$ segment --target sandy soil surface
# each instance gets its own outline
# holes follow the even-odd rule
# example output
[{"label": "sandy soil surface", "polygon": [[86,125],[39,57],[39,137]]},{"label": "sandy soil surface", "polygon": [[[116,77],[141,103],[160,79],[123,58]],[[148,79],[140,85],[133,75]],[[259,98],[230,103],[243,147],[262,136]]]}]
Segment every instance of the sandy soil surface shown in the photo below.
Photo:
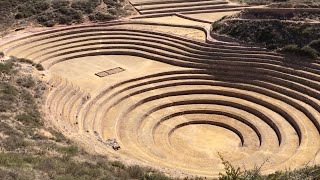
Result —
[{"label": "sandy soil surface", "polygon": [[[131,56],[113,56],[95,56],[88,58],[87,57],[74,59],[69,61],[62,62],[52,67],[50,70],[53,74],[56,74],[64,78],[78,86],[84,89],[88,92],[94,96],[105,87],[110,86],[110,84],[115,84],[115,83],[126,79],[129,77],[142,76],[151,72],[160,72],[164,70],[172,69],[176,69],[175,67],[169,66],[163,63],[153,61],[143,58]],[[126,70],[125,71],[115,74],[101,78],[95,75],[95,73],[115,68],[120,67]]]}]

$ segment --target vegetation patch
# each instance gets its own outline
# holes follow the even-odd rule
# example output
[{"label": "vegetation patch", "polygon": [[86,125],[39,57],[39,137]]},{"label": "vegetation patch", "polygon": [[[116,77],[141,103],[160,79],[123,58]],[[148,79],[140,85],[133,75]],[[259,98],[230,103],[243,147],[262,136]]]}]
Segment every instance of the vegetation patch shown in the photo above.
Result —
[{"label": "vegetation patch", "polygon": [[226,160],[221,156],[220,157],[225,168],[225,172],[219,174],[219,180],[299,180],[306,179],[315,180],[320,178],[320,166],[317,165],[313,166],[305,166],[304,168],[292,170],[280,171],[267,175],[263,175],[261,174],[261,170],[264,164],[264,163],[259,166],[257,166],[251,170],[243,170],[239,167],[237,167],[233,166],[230,162]]},{"label": "vegetation patch", "polygon": [[320,2],[317,0],[236,0],[241,3],[245,3],[251,5],[269,5],[273,7],[292,7],[299,8],[297,7],[304,8],[316,8],[320,7]]},{"label": "vegetation patch", "polygon": [[3,32],[10,29],[14,28],[17,30],[22,29],[27,26],[31,24],[39,24],[43,26],[51,27],[57,24],[65,24],[67,25],[80,23],[85,22],[89,20],[94,21],[106,21],[125,16],[129,15],[133,13],[134,9],[130,7],[128,2],[124,0],[104,0],[101,5],[99,0],[2,0],[0,3],[0,31]]},{"label": "vegetation patch", "polygon": [[217,33],[227,35],[245,42],[261,44],[267,48],[271,50],[278,50],[282,52],[291,53],[294,55],[302,56],[314,59],[318,57],[319,53],[319,44],[320,34],[317,32],[320,32],[320,24],[314,24],[294,22],[289,22],[278,20],[256,20],[244,19],[246,20],[228,19],[215,22],[212,26],[212,30]]},{"label": "vegetation patch", "polygon": [[296,45],[288,45],[279,50],[279,51],[286,54],[299,56],[303,57],[307,57],[311,59],[315,59],[319,56],[319,52],[318,51],[314,49],[309,46],[305,46],[302,48],[301,48]]},{"label": "vegetation patch", "polygon": [[319,21],[320,19],[320,11],[318,10],[312,10],[308,11],[306,10],[298,9],[294,11],[290,10],[278,10],[277,8],[273,8],[267,9],[269,8],[262,9],[259,8],[255,9],[247,9],[243,11],[237,16],[238,18],[247,19],[262,19],[260,20],[269,19],[285,20],[290,21],[298,21],[303,22],[307,20],[309,22],[315,21]]}]

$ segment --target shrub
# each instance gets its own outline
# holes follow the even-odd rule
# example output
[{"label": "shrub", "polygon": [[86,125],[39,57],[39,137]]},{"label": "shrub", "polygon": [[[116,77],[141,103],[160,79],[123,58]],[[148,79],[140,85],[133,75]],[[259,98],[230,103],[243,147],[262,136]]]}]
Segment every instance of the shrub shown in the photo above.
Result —
[{"label": "shrub", "polygon": [[1,132],[9,136],[18,136],[18,134],[11,126],[4,122],[1,122],[0,120],[0,132]]},{"label": "shrub", "polygon": [[17,99],[14,95],[8,94],[5,94],[1,95],[1,101],[4,101],[4,103],[10,103],[8,102],[12,103],[15,103]]},{"label": "shrub", "polygon": [[17,173],[18,172],[12,172],[8,170],[6,170],[0,169],[0,179],[8,180],[11,179],[9,180],[21,179]]},{"label": "shrub", "polygon": [[89,14],[93,12],[94,8],[98,5],[98,3],[90,0],[76,0],[72,2],[71,7],[77,10],[79,10]]},{"label": "shrub", "polygon": [[298,45],[294,44],[289,44],[291,45],[287,45],[281,49],[283,50],[281,51],[288,52],[292,52],[293,53],[299,51],[300,47],[299,49]]},{"label": "shrub", "polygon": [[32,6],[28,3],[29,4],[22,4],[17,7],[18,11],[18,12],[15,17],[16,19],[27,18],[32,16],[37,13],[37,10]]},{"label": "shrub", "polygon": [[10,104],[10,103],[4,101],[0,101],[0,112],[5,112],[12,111],[16,110],[16,109],[13,103]]},{"label": "shrub", "polygon": [[66,7],[69,6],[70,2],[69,0],[56,0],[52,1],[52,6],[54,9],[58,9],[62,7]]},{"label": "shrub", "polygon": [[219,180],[236,180],[240,179],[241,173],[243,172],[241,172],[239,167],[237,168],[236,168],[229,162],[225,160],[224,159],[219,153],[219,155],[221,160],[223,165],[224,165],[225,169],[225,174],[219,173]]},{"label": "shrub", "polygon": [[50,128],[50,129],[47,130],[55,137],[55,141],[58,142],[70,142],[68,140],[62,133]]},{"label": "shrub", "polygon": [[315,40],[310,43],[309,42],[309,46],[318,51],[319,53],[320,51],[320,39],[316,40]]},{"label": "shrub", "polygon": [[169,180],[171,179],[164,174],[159,172],[154,172],[156,173],[149,173],[145,175],[144,179],[147,180]]},{"label": "shrub", "polygon": [[9,167],[20,167],[24,164],[23,157],[22,159],[21,155],[13,153],[0,153],[0,163],[2,166]]},{"label": "shrub", "polygon": [[15,18],[18,19],[26,18],[31,17],[38,14],[42,13],[42,12],[47,10],[50,8],[50,4],[48,1],[34,0],[32,1],[27,2],[29,3],[22,3],[17,6],[17,13],[15,14]]},{"label": "shrub", "polygon": [[0,58],[5,56],[6,55],[2,52],[0,52]]},{"label": "shrub", "polygon": [[58,19],[59,24],[68,24],[68,25],[72,23],[72,18],[68,16],[62,15],[60,15]]},{"label": "shrub", "polygon": [[114,6],[118,5],[118,1],[116,0],[103,0],[106,5],[110,8],[110,7],[114,7]]},{"label": "shrub", "polygon": [[125,169],[126,168],[124,164],[122,162],[118,161],[115,161],[111,162],[111,164],[112,166],[117,167],[121,169]]},{"label": "shrub", "polygon": [[115,19],[115,17],[110,14],[100,13],[102,12],[97,12],[96,14],[88,16],[90,17],[88,18],[92,21],[107,21]]},{"label": "shrub", "polygon": [[54,26],[57,22],[56,17],[57,16],[56,13],[52,12],[48,12],[44,13],[44,14],[37,17],[37,19],[38,23],[39,23],[44,26],[50,27]]},{"label": "shrub", "polygon": [[[268,19],[269,16],[264,15],[265,20],[261,21],[257,21],[249,19],[242,20],[232,19],[225,21],[213,23],[212,30],[218,33],[228,35],[234,38],[236,38],[242,41],[261,44],[272,50],[276,49],[281,48],[289,44],[295,44],[299,47],[303,47],[307,45],[312,41],[320,38],[319,30],[320,30],[318,25],[314,24],[301,23],[285,22],[278,19]],[[254,14],[248,14],[251,16]]]},{"label": "shrub", "polygon": [[14,64],[12,61],[7,61],[9,62],[1,63],[0,64],[0,73],[2,73],[9,74],[13,68]]},{"label": "shrub", "polygon": [[34,63],[29,59],[24,58],[20,58],[12,57],[12,60],[18,62],[32,64]]},{"label": "shrub", "polygon": [[8,83],[4,82],[3,82],[1,83],[0,84],[0,88],[2,93],[4,94],[16,96],[18,93],[18,89],[14,86]]},{"label": "shrub", "polygon": [[69,156],[73,156],[77,154],[79,150],[77,146],[70,146],[68,147],[64,147],[60,149],[61,151],[62,152],[67,155]]},{"label": "shrub", "polygon": [[57,171],[60,163],[59,164],[60,160],[57,158],[43,158],[45,159],[41,159],[41,161],[39,161],[36,165],[35,163],[35,168],[45,172],[56,171]]},{"label": "shrub", "polygon": [[108,12],[111,16],[116,16],[119,10],[120,9],[110,8],[109,7]]},{"label": "shrub", "polygon": [[318,57],[319,52],[312,48],[313,47],[308,46],[304,46],[301,50],[301,54],[310,58],[315,59]]},{"label": "shrub", "polygon": [[16,83],[23,87],[28,88],[34,87],[36,83],[35,82],[31,77],[21,77],[23,78],[18,78],[16,81]]},{"label": "shrub", "polygon": [[79,22],[81,21],[82,17],[81,13],[80,13],[77,11],[71,8],[64,6],[63,6],[59,8],[58,11],[61,14],[59,15],[58,16],[58,22],[61,24],[70,24],[74,22],[80,23]]},{"label": "shrub", "polygon": [[221,26],[220,21],[215,21],[212,25],[212,30],[215,31],[221,28]]},{"label": "shrub", "polygon": [[42,71],[45,70],[43,66],[42,65],[38,63],[38,64],[35,65],[35,67],[38,71]]},{"label": "shrub", "polygon": [[27,147],[28,145],[28,144],[23,138],[15,136],[9,136],[9,137],[3,140],[2,143],[5,149],[9,151],[11,151],[21,148]]},{"label": "shrub", "polygon": [[50,8],[50,2],[46,0],[40,0],[42,1],[38,1],[34,4],[36,9],[37,9],[42,12]]},{"label": "shrub", "polygon": [[279,51],[287,54],[291,54],[299,56],[306,57],[314,59],[318,57],[318,52],[314,49],[309,46],[305,46],[302,48],[300,48],[296,45],[288,45],[286,46]]},{"label": "shrub", "polygon": [[143,169],[139,166],[137,165],[133,165],[135,166],[129,166],[127,169],[128,172],[130,177],[136,179],[143,179],[144,173]]},{"label": "shrub", "polygon": [[[30,107],[28,108],[32,109],[37,110],[37,107],[35,105],[35,100],[33,96],[28,90],[24,89],[22,89],[20,93],[20,98],[22,101],[20,102],[23,102],[25,106],[25,108]],[[27,109],[25,109],[23,109],[25,110]]]},{"label": "shrub", "polygon": [[40,125],[40,118],[38,113],[36,112],[27,112],[29,113],[24,113],[20,114],[15,117],[16,120],[23,123],[25,125],[32,126],[36,126]]}]

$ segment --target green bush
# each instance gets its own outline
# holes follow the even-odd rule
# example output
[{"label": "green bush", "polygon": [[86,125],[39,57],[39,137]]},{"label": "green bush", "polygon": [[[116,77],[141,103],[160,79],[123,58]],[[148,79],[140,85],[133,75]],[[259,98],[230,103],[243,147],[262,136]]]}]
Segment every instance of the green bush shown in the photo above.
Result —
[{"label": "green bush", "polygon": [[0,169],[0,179],[5,180],[33,180],[34,178],[32,174],[31,175],[29,170],[28,172],[23,170],[22,170],[18,172],[16,171],[12,171],[7,169],[3,170],[5,169]]},{"label": "green bush", "polygon": [[11,136],[19,136],[19,132],[18,134],[17,131],[9,125],[7,124],[9,123],[1,122],[0,120],[0,132],[6,135]]},{"label": "green bush", "polygon": [[144,179],[147,180],[168,180],[172,179],[170,178],[164,174],[159,172],[154,172],[156,173],[151,173],[145,174],[145,175]]},{"label": "green bush", "polygon": [[0,97],[1,97],[1,101],[5,103],[10,103],[8,102],[12,103],[16,103],[17,101],[17,97],[13,95],[9,94],[2,94]]},{"label": "green bush", "polygon": [[11,111],[16,110],[16,107],[15,109],[14,104],[11,104],[5,101],[0,101],[0,112],[7,112]]},{"label": "green bush", "polygon": [[21,102],[23,102],[26,108],[27,107],[36,108],[35,110],[38,108],[34,107],[35,105],[35,100],[33,96],[28,90],[24,89],[23,88],[20,92],[20,96]]},{"label": "green bush", "polygon": [[33,64],[33,60],[32,62],[30,59],[22,58],[17,58],[13,57],[12,60],[18,62],[24,63]]},{"label": "green bush", "polygon": [[109,8],[112,7],[119,5],[119,4],[118,0],[103,0],[104,2]]},{"label": "green bush", "polygon": [[72,22],[72,18],[68,16],[62,15],[61,14],[58,18],[58,23],[61,24],[65,24],[70,25]]},{"label": "green bush", "polygon": [[13,95],[14,96],[18,95],[18,89],[14,86],[10,84],[5,82],[1,82],[0,85],[1,93],[9,95]]},{"label": "green bush", "polygon": [[35,67],[38,71],[42,71],[45,70],[43,66],[42,65],[38,63],[38,64],[35,65]]},{"label": "green bush", "polygon": [[70,2],[69,0],[55,0],[53,1],[52,2],[52,7],[55,9],[59,9],[60,8],[69,6]]},{"label": "green bush", "polygon": [[316,40],[313,40],[310,44],[309,42],[309,46],[318,51],[319,53],[320,51],[320,39]]},{"label": "green bush", "polygon": [[34,0],[27,3],[23,3],[18,6],[17,9],[18,12],[16,13],[15,18],[18,19],[27,18],[41,13],[44,11],[45,11],[50,8],[50,4],[48,1]]},{"label": "green bush", "polygon": [[33,79],[34,78],[28,77],[21,77],[23,78],[18,78],[16,81],[16,83],[23,87],[28,88],[34,87],[36,83],[35,82]]},{"label": "green bush", "polygon": [[[122,7],[121,9],[123,0],[104,0],[107,5],[108,13],[106,14],[112,14],[113,16],[106,15],[102,16],[98,14],[97,18],[95,18],[96,11],[101,11],[95,8],[100,4],[100,0],[4,0],[0,2],[0,9],[3,10],[0,17],[0,28],[2,31],[7,29],[11,27],[21,19],[27,22],[34,22],[34,20],[40,24],[44,26],[51,27],[59,23],[68,25],[74,23],[81,23],[84,18],[83,16],[87,16],[96,21],[102,20],[103,21],[113,19],[118,16],[128,14]],[[106,13],[103,9],[103,14]]]},{"label": "green bush", "polygon": [[51,27],[58,23],[56,19],[57,17],[56,13],[52,12],[48,12],[44,13],[44,14],[37,17],[37,19],[38,23],[39,23],[44,26],[49,27]]},{"label": "green bush", "polygon": [[281,49],[283,50],[281,51],[288,52],[296,52],[300,50],[301,49],[297,46],[299,45],[293,44],[289,44],[291,45],[287,45]]},{"label": "green bush", "polygon": [[0,73],[2,73],[9,74],[13,68],[14,64],[12,61],[8,61],[4,63],[0,63]]},{"label": "green bush", "polygon": [[59,15],[58,16],[58,22],[61,24],[70,24],[75,22],[77,23],[81,22],[82,18],[82,14],[77,11],[73,9],[68,7],[63,6],[59,8],[58,11],[61,14]]},{"label": "green bush", "polygon": [[221,26],[220,21],[215,21],[212,25],[212,30],[215,31],[221,28]]},{"label": "green bush", "polygon": [[242,41],[260,44],[265,46],[269,49],[275,50],[283,47],[289,44],[295,44],[299,46],[299,47],[303,47],[307,45],[312,41],[320,38],[320,34],[318,33],[320,30],[320,26],[316,24],[298,23],[283,21],[276,19],[266,19],[262,21],[257,21],[249,19],[242,20],[232,19],[228,20],[224,20],[221,22],[217,22],[212,25],[212,30],[218,33],[227,35]]},{"label": "green bush", "polygon": [[290,54],[298,56],[307,57],[312,59],[316,59],[318,56],[318,52],[314,49],[309,46],[305,46],[302,48],[298,47],[298,45],[288,45],[284,47],[279,51],[287,54]]},{"label": "green bush", "polygon": [[13,153],[0,153],[0,163],[2,166],[9,167],[20,167],[24,165],[25,164],[22,157],[21,156],[21,155]]},{"label": "green bush", "polygon": [[64,147],[59,150],[65,154],[65,155],[69,156],[73,156],[77,154],[79,150],[77,146],[71,146],[67,147]]},{"label": "green bush", "polygon": [[92,21],[107,21],[115,19],[115,17],[110,14],[100,13],[102,12],[97,12],[96,14],[88,16],[90,17],[88,18]]},{"label": "green bush", "polygon": [[40,124],[40,118],[38,113],[34,112],[27,112],[29,113],[24,113],[20,114],[15,117],[16,120],[23,123],[24,125],[31,126],[39,126]]},{"label": "green bush", "polygon": [[111,162],[111,164],[112,166],[117,167],[121,169],[125,169],[126,168],[124,164],[122,162],[118,161],[115,161]]},{"label": "green bush", "polygon": [[136,179],[143,179],[144,175],[144,171],[143,168],[137,165],[133,165],[135,166],[129,166],[127,169],[128,172],[130,177]]},{"label": "green bush", "polygon": [[304,46],[301,50],[301,54],[310,58],[315,59],[318,57],[319,54],[320,53],[311,47],[309,46]]},{"label": "green bush", "polygon": [[6,150],[8,151],[12,151],[20,148],[24,148],[28,146],[28,144],[23,138],[15,136],[9,136],[8,138],[4,139],[1,143]]},{"label": "green bush", "polygon": [[50,8],[50,2],[47,0],[41,0],[37,1],[34,5],[34,7],[38,10],[42,12]]},{"label": "green bush", "polygon": [[225,174],[221,173],[219,173],[219,180],[240,180],[240,175],[241,177],[242,172],[241,172],[239,167],[237,168],[233,166],[232,165],[231,163],[223,159],[223,157],[219,154],[221,161],[222,159],[222,164],[224,165],[225,169]]},{"label": "green bush", "polygon": [[79,10],[88,14],[92,13],[97,5],[98,5],[97,0],[96,2],[89,0],[74,0],[71,5],[71,7],[75,9],[75,10]]}]

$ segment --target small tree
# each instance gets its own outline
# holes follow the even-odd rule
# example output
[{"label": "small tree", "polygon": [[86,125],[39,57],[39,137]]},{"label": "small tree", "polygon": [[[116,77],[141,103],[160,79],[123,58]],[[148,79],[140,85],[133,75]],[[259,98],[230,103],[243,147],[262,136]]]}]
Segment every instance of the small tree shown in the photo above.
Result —
[{"label": "small tree", "polygon": [[224,165],[225,169],[225,174],[219,173],[219,180],[239,180],[241,179],[241,175],[242,173],[239,166],[238,168],[237,168],[233,166],[232,165],[229,161],[224,160],[224,159],[220,153],[218,153],[223,165]]}]

